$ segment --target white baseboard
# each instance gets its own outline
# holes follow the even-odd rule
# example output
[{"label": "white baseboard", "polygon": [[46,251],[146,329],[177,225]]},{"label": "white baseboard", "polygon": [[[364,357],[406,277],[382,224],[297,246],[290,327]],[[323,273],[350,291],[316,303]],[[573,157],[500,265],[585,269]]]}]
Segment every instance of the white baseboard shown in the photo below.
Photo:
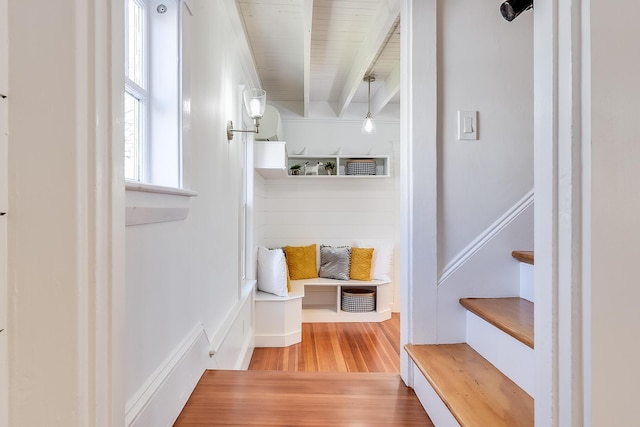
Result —
[{"label": "white baseboard", "polygon": [[145,427],[168,426],[173,424],[205,370],[208,359],[209,343],[204,333],[203,327],[200,323],[193,329],[138,391],[128,400],[125,410],[125,426]]},{"label": "white baseboard", "polygon": [[240,354],[242,355],[238,358],[238,362],[235,368],[237,370],[248,370],[255,346],[255,338],[253,328],[247,335],[244,342]]},{"label": "white baseboard", "polygon": [[253,283],[247,283],[241,298],[216,332],[213,346],[208,338],[203,324],[196,325],[192,330],[131,398],[127,402],[125,410],[125,426],[130,427],[147,427],[170,426],[174,423],[203,373],[207,369],[247,369],[252,355],[254,344],[254,333],[252,325],[253,303]]},{"label": "white baseboard", "polygon": [[242,295],[236,306],[231,309],[229,314],[213,336],[211,351],[212,356],[207,365],[207,369],[215,369],[236,370],[248,367],[247,359],[250,361],[254,345],[254,332],[253,323],[254,301],[253,297],[254,293],[255,281],[251,281],[246,284],[243,289]]},{"label": "white baseboard", "polygon": [[289,333],[276,335],[255,335],[255,347],[261,348],[262,347],[286,347],[291,345],[296,344],[301,342],[301,330],[297,330]]}]

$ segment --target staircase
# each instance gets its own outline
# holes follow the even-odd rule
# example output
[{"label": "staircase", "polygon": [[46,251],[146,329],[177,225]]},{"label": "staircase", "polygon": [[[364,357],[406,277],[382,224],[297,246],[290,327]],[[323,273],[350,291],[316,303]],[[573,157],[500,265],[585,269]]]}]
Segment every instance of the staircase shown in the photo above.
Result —
[{"label": "staircase", "polygon": [[534,254],[530,251],[513,251],[512,256],[521,262],[520,285],[520,297],[498,298],[462,298],[459,303],[467,310],[466,331],[467,342],[458,344],[410,345],[404,347],[415,365],[414,376],[414,389],[435,426],[496,427],[534,426],[534,339],[533,270]]}]

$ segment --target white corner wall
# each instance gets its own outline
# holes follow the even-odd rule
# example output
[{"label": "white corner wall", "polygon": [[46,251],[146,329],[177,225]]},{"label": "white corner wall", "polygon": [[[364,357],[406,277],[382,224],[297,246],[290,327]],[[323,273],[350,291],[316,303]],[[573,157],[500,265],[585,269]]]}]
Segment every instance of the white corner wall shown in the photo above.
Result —
[{"label": "white corner wall", "polygon": [[[440,272],[464,248],[533,188],[533,12],[526,12],[510,23],[504,20],[499,11],[499,3],[447,1],[437,2],[439,33],[438,71],[439,79],[438,110],[439,120],[438,167],[439,175],[438,266]],[[457,141],[457,110],[478,110],[478,139],[474,141]]]},{"label": "white corner wall", "polygon": [[9,388],[8,426],[60,425],[122,425],[124,416],[122,385],[123,264],[122,235],[124,231],[123,180],[113,154],[122,154],[122,107],[114,108],[122,98],[121,90],[115,95],[108,89],[123,79],[111,75],[112,69],[122,70],[122,61],[112,60],[111,53],[118,50],[117,36],[111,41],[112,12],[122,11],[123,4],[89,0],[78,2],[48,2],[26,0],[8,3],[7,26],[9,45],[7,93],[8,117],[8,174],[7,252],[8,256],[7,323],[9,381],[1,386]]},{"label": "white corner wall", "polygon": [[586,216],[590,248],[590,264],[584,267],[591,272],[590,294],[585,295],[585,312],[590,315],[590,325],[586,326],[590,339],[585,340],[585,385],[590,393],[591,401],[586,401],[585,408],[591,419],[585,420],[585,425],[632,425],[638,423],[637,385],[640,379],[636,356],[640,348],[637,331],[640,327],[640,311],[637,306],[640,295],[637,270],[638,238],[640,234],[640,199],[638,189],[640,182],[640,147],[635,127],[630,125],[637,117],[640,88],[640,52],[637,47],[640,31],[635,18],[640,14],[640,3],[626,1],[622,10],[602,2],[592,2],[590,4],[590,57],[584,57],[591,65],[590,100],[583,99],[583,105],[592,107],[586,113],[591,124],[590,152],[584,153],[585,161],[591,161],[591,178],[585,189],[590,190],[590,217]]},{"label": "white corner wall", "polygon": [[[178,414],[175,407],[157,403],[182,401],[187,397],[206,368],[233,369],[245,368],[253,346],[251,282],[244,283],[241,275],[245,146],[244,135],[237,135],[231,142],[226,139],[226,121],[241,123],[241,87],[259,85],[234,1],[189,0],[187,4],[193,16],[185,9],[183,44],[185,60],[185,122],[184,171],[186,188],[196,192],[198,196],[190,198],[188,216],[184,220],[126,227],[126,371],[127,421],[133,425],[146,425],[145,420],[153,420],[153,425],[165,425],[172,422]],[[210,359],[208,351],[215,351],[215,356]]]}]

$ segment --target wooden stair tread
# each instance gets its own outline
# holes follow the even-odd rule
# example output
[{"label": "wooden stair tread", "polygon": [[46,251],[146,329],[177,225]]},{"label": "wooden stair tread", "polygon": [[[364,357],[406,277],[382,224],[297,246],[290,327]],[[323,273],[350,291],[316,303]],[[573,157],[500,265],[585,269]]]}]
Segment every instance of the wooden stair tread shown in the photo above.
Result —
[{"label": "wooden stair tread", "polygon": [[529,264],[534,265],[534,251],[512,251],[512,256],[518,260],[518,261]]},{"label": "wooden stair tread", "polygon": [[534,347],[534,304],[524,299],[516,297],[511,297],[507,298],[466,298],[460,299],[460,304],[473,313],[533,349]]},{"label": "wooden stair tread", "polygon": [[406,345],[405,349],[441,399],[462,427],[478,426],[507,427],[534,426],[534,399],[466,344],[441,344],[439,345]]}]

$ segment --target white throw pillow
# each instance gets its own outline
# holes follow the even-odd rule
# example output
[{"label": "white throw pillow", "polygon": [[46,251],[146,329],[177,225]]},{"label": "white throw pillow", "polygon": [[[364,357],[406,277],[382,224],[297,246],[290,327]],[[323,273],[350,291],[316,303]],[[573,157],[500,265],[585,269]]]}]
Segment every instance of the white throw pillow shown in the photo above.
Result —
[{"label": "white throw pillow", "polygon": [[374,248],[371,270],[371,279],[376,280],[391,281],[391,269],[393,254],[393,246],[384,244],[362,241],[354,243],[353,247],[370,248]]},{"label": "white throw pillow", "polygon": [[283,250],[281,248],[275,249],[270,249],[263,247],[259,247],[257,259],[258,268],[257,277],[257,285],[259,290],[279,296],[288,296],[286,262]]}]

